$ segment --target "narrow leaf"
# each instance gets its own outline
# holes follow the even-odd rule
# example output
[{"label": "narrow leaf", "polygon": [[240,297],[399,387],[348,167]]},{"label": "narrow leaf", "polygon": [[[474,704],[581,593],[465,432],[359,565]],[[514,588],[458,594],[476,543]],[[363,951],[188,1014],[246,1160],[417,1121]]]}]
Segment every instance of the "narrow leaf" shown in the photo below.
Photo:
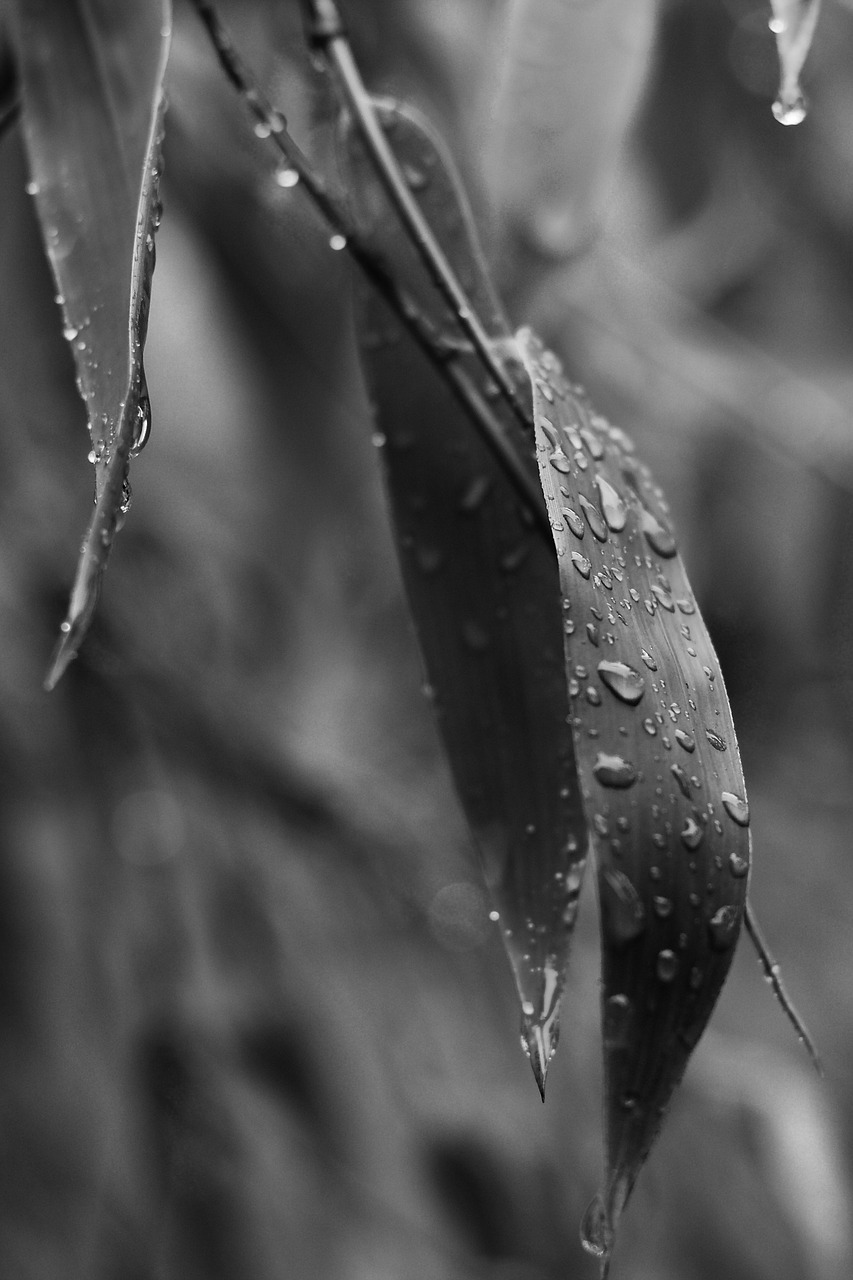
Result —
[{"label": "narrow leaf", "polygon": [[800,84],[801,71],[811,46],[822,0],[771,0],[773,15],[770,21],[770,26],[775,35],[781,68],[781,79],[778,97],[772,106],[774,115],[781,124],[792,125],[800,123],[807,114],[808,106]]},{"label": "narrow leaf", "polygon": [[569,3],[565,0],[512,0],[507,9],[490,123],[487,169],[494,202],[509,226],[522,236],[526,244],[544,255],[561,257],[578,251],[598,224],[613,181],[620,153],[647,75],[654,36],[657,0],[596,0],[590,4]]},{"label": "narrow leaf", "polygon": [[567,618],[565,648],[579,776],[596,855],[603,957],[602,1015],[604,1048],[607,1175],[604,1193],[594,1202],[585,1225],[585,1244],[607,1262],[617,1221],[661,1125],[661,1119],[714,1006],[731,963],[744,912],[750,856],[749,814],[731,713],[714,652],[687,581],[663,497],[625,434],[596,415],[578,390],[566,384],[557,361],[528,330],[518,337],[532,383],[540,474],[553,529]]},{"label": "narrow leaf", "polygon": [[79,647],[93,613],[115,531],[129,506],[128,465],[132,451],[144,444],[150,421],[142,362],[159,206],[157,195],[163,105],[162,86],[170,35],[170,0],[12,0],[13,30],[24,105],[24,131],[37,210],[64,317],[64,332],[74,355],[79,390],[86,404],[95,474],[96,508],[82,548],[66,621],[47,681],[51,688]]},{"label": "narrow leaf", "polygon": [[[450,392],[375,294],[365,293],[359,327],[365,363],[383,437],[381,450],[404,579],[428,676],[428,687],[459,793],[478,846],[522,1002],[523,1039],[541,1091],[556,1043],[559,1007],[588,841],[576,781],[563,666],[559,586],[553,552],[519,504],[516,493]],[[510,333],[489,283],[462,191],[446,152],[424,121],[409,110],[387,102],[377,104],[385,132],[411,189],[486,328],[496,342],[511,342]],[[478,361],[454,325],[400,227],[355,134],[347,134],[347,158],[358,203],[356,220],[445,342],[448,358],[459,362],[482,389],[507,436],[536,479],[532,437],[483,379]]]}]

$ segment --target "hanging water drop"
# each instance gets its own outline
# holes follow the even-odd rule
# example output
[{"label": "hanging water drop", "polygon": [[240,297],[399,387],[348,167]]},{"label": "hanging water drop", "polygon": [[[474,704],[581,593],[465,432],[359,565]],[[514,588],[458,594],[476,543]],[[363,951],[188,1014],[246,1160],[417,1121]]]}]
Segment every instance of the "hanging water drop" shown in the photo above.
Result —
[{"label": "hanging water drop", "polygon": [[615,532],[619,532],[624,528],[627,518],[627,509],[623,500],[615,488],[602,476],[598,476],[596,480],[601,508],[608,526]]},{"label": "hanging water drop", "polygon": [[585,496],[580,496],[579,503],[583,510],[587,524],[596,539],[602,542],[606,542],[608,538],[608,530],[600,511]]},{"label": "hanging water drop", "polygon": [[627,704],[634,705],[638,703],[643,696],[645,685],[645,679],[626,663],[604,660],[598,663],[598,672],[603,682],[614,695]]},{"label": "hanging water drop", "polygon": [[333,234],[329,240],[329,247],[334,251],[338,252],[344,250],[347,245],[347,241],[346,236],[339,234]]},{"label": "hanging water drop", "polygon": [[287,166],[282,166],[276,170],[275,177],[275,181],[281,188],[288,189],[295,187],[299,182],[299,173],[294,168]]},{"label": "hanging water drop", "polygon": [[611,1230],[604,1201],[601,1193],[597,1193],[586,1210],[580,1226],[580,1235],[581,1243],[586,1252],[599,1259],[605,1258],[609,1255]]}]

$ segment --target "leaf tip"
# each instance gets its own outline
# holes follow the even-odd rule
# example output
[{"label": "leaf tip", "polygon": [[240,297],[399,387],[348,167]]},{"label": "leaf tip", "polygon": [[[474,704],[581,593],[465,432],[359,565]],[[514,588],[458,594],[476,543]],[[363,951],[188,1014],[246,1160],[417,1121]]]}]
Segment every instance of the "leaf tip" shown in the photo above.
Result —
[{"label": "leaf tip", "polygon": [[70,663],[77,655],[83,632],[83,628],[79,624],[75,625],[70,619],[66,619],[60,626],[60,636],[55,646],[43,684],[45,691],[50,693],[55,688]]}]

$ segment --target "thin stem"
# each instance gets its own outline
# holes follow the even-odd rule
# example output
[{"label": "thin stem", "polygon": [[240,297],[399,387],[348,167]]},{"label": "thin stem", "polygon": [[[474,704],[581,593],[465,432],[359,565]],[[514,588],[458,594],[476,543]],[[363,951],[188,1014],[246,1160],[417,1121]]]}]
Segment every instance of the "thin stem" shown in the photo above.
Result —
[{"label": "thin stem", "polygon": [[361,133],[373,166],[435,287],[444,299],[459,326],[469,339],[485,368],[521,425],[529,429],[532,424],[500,359],[490,338],[409,188],[379,121],[374,104],[361,79],[334,0],[303,0],[309,11],[309,37],[312,45],[324,55],[332,69],[340,90]]},{"label": "thin stem", "polygon": [[780,967],[770,952],[748,899],[745,908],[745,919],[746,929],[756,951],[765,975],[781,1007],[807,1051],[818,1073],[823,1077],[824,1071],[822,1062],[815,1044],[802,1019],[793,1004],[783,984]]},{"label": "thin stem", "polygon": [[192,0],[226,75],[248,105],[263,133],[276,145],[335,234],[343,240],[348,252],[451,388],[516,491],[550,550],[553,546],[551,529],[540,489],[511,444],[505,432],[471,378],[457,362],[457,354],[443,343],[411,297],[400,287],[382,259],[362,238],[342,201],[328,186],[288,132],[284,116],[275,110],[240,57],[228,33],[209,0]]},{"label": "thin stem", "polygon": [[10,103],[0,104],[0,142],[2,140],[7,131],[11,129],[20,117],[21,111],[21,103],[19,98]]}]

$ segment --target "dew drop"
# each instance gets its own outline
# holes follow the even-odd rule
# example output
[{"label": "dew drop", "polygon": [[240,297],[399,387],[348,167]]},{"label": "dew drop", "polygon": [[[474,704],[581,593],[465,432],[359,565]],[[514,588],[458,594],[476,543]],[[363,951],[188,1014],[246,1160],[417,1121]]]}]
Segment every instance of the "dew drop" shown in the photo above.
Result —
[{"label": "dew drop", "polygon": [[749,867],[748,860],[734,851],[729,857],[729,866],[732,876],[736,878],[743,878],[747,874]]},{"label": "dew drop", "polygon": [[599,752],[593,768],[593,774],[601,785],[613,788],[624,789],[630,787],[636,782],[637,776],[636,770],[632,764],[626,761],[620,756]]},{"label": "dew drop", "polygon": [[636,705],[642,698],[645,686],[645,680],[641,675],[628,665],[621,662],[604,660],[598,663],[598,672],[603,682],[614,695],[624,702],[630,705]]},{"label": "dew drop", "polygon": [[569,460],[562,448],[558,447],[549,455],[549,462],[553,469],[562,474],[570,474],[571,470],[571,465]]},{"label": "dew drop", "polygon": [[604,455],[604,446],[596,434],[588,428],[582,427],[580,430],[580,436],[588,451],[594,460],[601,460]]},{"label": "dew drop", "polygon": [[467,513],[475,512],[482,504],[493,485],[490,477],[483,475],[475,475],[468,484],[461,495],[458,506],[460,511]]},{"label": "dew drop", "polygon": [[428,177],[419,169],[413,165],[405,163],[402,167],[402,172],[407,184],[412,191],[420,191],[426,188],[428,184]]},{"label": "dew drop", "polygon": [[673,950],[665,949],[659,952],[656,963],[656,970],[659,980],[666,983],[673,981],[677,974],[679,967],[679,961]]},{"label": "dew drop", "polygon": [[677,545],[673,534],[645,507],[641,507],[640,526],[648,543],[657,554],[665,558],[674,557],[677,551]]},{"label": "dew drop", "polygon": [[60,632],[67,635],[71,630],[71,624],[67,619],[60,624]]},{"label": "dew drop", "polygon": [[650,717],[643,720],[643,728],[649,736],[656,736],[657,730],[655,723]]},{"label": "dew drop", "polygon": [[670,766],[671,772],[677,783],[684,797],[689,800],[692,798],[689,778],[682,767],[676,763]]},{"label": "dew drop", "polygon": [[579,539],[583,539],[585,531],[585,526],[580,516],[572,509],[565,506],[562,510],[562,514],[568,525],[572,533]]},{"label": "dew drop", "polygon": [[601,904],[605,929],[615,944],[624,944],[638,937],[643,931],[646,923],[644,906],[634,885],[622,871],[606,867],[601,878]]},{"label": "dew drop", "polygon": [[671,915],[673,908],[672,900],[664,896],[654,896],[653,901],[653,905],[655,913],[659,918],[665,919]]},{"label": "dew drop", "polygon": [[580,1237],[582,1246],[586,1252],[597,1258],[606,1258],[609,1253],[609,1240],[612,1230],[609,1223],[606,1209],[602,1195],[598,1192],[586,1210],[580,1226]]},{"label": "dew drop", "polygon": [[685,826],[680,835],[682,842],[688,850],[695,850],[702,843],[704,836],[704,830],[692,817],[688,817],[685,822]]},{"label": "dew drop", "polygon": [[601,696],[598,690],[595,686],[589,686],[586,690],[586,699],[590,705],[597,706],[601,704]]},{"label": "dew drop", "polygon": [[675,607],[670,593],[662,587],[654,583],[651,588],[652,593],[659,604],[666,610],[671,613],[675,612]]},{"label": "dew drop", "polygon": [[299,181],[299,173],[294,169],[288,166],[284,166],[277,169],[275,175],[275,180],[278,185],[286,190],[295,187]]},{"label": "dew drop", "polygon": [[727,744],[726,739],[717,734],[711,730],[705,729],[705,734],[708,741],[713,748],[719,752],[723,752],[727,750]]},{"label": "dew drop", "polygon": [[683,749],[689,753],[695,752],[695,741],[691,736],[681,729],[676,729],[674,733],[676,740]]},{"label": "dew drop", "polygon": [[601,508],[608,526],[615,532],[621,531],[625,526],[627,518],[627,509],[622,498],[614,487],[603,477],[599,475],[596,480]]},{"label": "dew drop", "polygon": [[787,22],[784,17],[773,15],[768,22],[768,26],[771,32],[778,35],[784,33],[787,28]]},{"label": "dew drop", "polygon": [[347,245],[347,240],[345,236],[341,234],[335,234],[330,237],[329,246],[332,250],[338,252],[344,250]]},{"label": "dew drop", "polygon": [[591,623],[586,626],[587,635],[591,644],[598,647],[600,643],[600,640],[598,627]]},{"label": "dew drop", "polygon": [[786,126],[796,126],[804,121],[808,112],[808,104],[801,90],[796,85],[796,90],[791,93],[780,93],[772,107],[773,115],[778,122]]},{"label": "dew drop", "polygon": [[497,923],[500,919],[500,914],[498,910],[493,910],[489,912],[489,920],[494,923]]},{"label": "dew drop", "polygon": [[534,1013],[534,1004],[530,1001],[524,1001],[522,1004],[522,1012],[527,1017],[532,1017]]},{"label": "dew drop", "polygon": [[627,1048],[630,1043],[630,1032],[633,1013],[631,1002],[628,996],[624,994],[616,994],[606,1000],[603,1013],[603,1044],[606,1049],[614,1049]]},{"label": "dew drop", "polygon": [[589,579],[591,571],[591,565],[589,560],[578,552],[574,551],[570,555],[575,568],[585,579]]},{"label": "dew drop", "polygon": [[641,658],[645,665],[652,671],[657,671],[657,664],[654,658],[645,649],[641,649]]},{"label": "dew drop", "polygon": [[729,791],[724,791],[721,796],[722,803],[729,816],[740,826],[745,827],[749,826],[749,809],[746,800]]},{"label": "dew drop", "polygon": [[604,542],[608,540],[608,530],[600,511],[585,496],[580,496],[579,503],[583,510],[587,524],[597,540]]},{"label": "dew drop", "polygon": [[709,933],[712,945],[715,949],[722,951],[727,950],[733,943],[737,930],[739,917],[737,908],[732,905],[724,905],[711,918],[708,925]]},{"label": "dew drop", "polygon": [[73,341],[78,335],[79,331],[75,326],[68,325],[63,328],[62,334],[66,341]]}]

